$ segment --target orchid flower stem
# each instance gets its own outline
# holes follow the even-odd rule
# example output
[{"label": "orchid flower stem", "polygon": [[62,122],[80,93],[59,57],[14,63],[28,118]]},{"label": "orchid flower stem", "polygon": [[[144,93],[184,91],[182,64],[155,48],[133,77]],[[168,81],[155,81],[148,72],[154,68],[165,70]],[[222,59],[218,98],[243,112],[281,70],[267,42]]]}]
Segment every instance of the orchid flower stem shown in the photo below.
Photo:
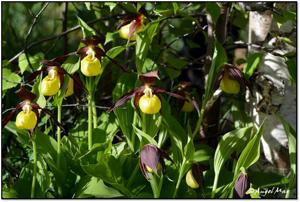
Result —
[{"label": "orchid flower stem", "polygon": [[[132,145],[130,147],[133,152],[134,152],[135,144],[135,137],[136,135],[133,129],[131,136],[131,140],[129,141],[131,141],[129,145]],[[137,112],[134,112],[133,119],[133,124],[136,125],[137,119],[137,115],[138,117]]]},{"label": "orchid flower stem", "polygon": [[[61,129],[58,125],[57,130],[57,158],[56,165],[58,170],[60,169],[61,165]],[[61,123],[62,106],[62,100],[58,102],[57,107],[57,122],[60,123]],[[58,185],[57,190],[59,195],[63,194],[62,193],[62,190],[60,185]]]},{"label": "orchid flower stem", "polygon": [[186,163],[186,159],[184,159],[181,165],[178,178],[175,189],[173,194],[173,198],[175,198],[177,194],[180,184],[184,174],[183,171],[184,173],[184,168]]},{"label": "orchid flower stem", "polygon": [[[160,196],[161,187],[162,183],[162,179],[160,179],[164,177],[162,176],[158,176],[155,174],[148,174],[150,175],[150,179],[149,181],[153,192],[154,198],[159,198]],[[158,178],[160,178],[159,181],[159,185],[158,182]]]},{"label": "orchid flower stem", "polygon": [[[61,131],[60,127],[57,127],[57,166],[58,170],[60,168],[61,154]],[[62,104],[58,104],[57,107],[57,119],[58,123],[61,123],[61,118]]]},{"label": "orchid flower stem", "polygon": [[146,114],[142,112],[142,128],[145,133],[147,133],[147,116],[146,118],[147,115]]},{"label": "orchid flower stem", "polygon": [[[87,78],[87,87],[89,95],[88,96],[88,149],[91,150],[93,144],[92,140],[93,124],[93,109],[94,97],[93,99],[94,91],[94,80],[91,76],[90,78]],[[94,118],[97,119],[97,118],[98,117]],[[94,126],[95,128],[95,125]]]},{"label": "orchid flower stem", "polygon": [[93,144],[92,142],[92,138],[93,122],[93,110],[92,97],[93,96],[89,95],[88,100],[88,149],[91,150]]},{"label": "orchid flower stem", "polygon": [[97,113],[96,106],[94,98],[94,94],[92,97],[92,105],[93,109],[92,107],[93,119],[93,127],[96,128],[98,127],[97,122]]},{"label": "orchid flower stem", "polygon": [[37,151],[35,139],[34,135],[32,139],[33,153],[33,175],[32,179],[31,194],[31,198],[34,198],[35,194],[36,177],[37,173]]},{"label": "orchid flower stem", "polygon": [[214,198],[215,196],[215,194],[217,187],[219,175],[217,175],[214,179],[213,188],[212,189],[211,198]]}]

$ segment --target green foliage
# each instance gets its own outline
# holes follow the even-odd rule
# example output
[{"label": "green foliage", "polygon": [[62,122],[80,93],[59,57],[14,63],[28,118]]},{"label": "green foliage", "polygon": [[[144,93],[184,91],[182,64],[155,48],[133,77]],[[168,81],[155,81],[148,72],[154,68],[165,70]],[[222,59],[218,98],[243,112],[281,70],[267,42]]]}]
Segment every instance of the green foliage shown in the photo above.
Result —
[{"label": "green foliage", "polygon": [[160,21],[155,21],[150,23],[146,26],[145,27],[141,33],[140,31],[137,35],[136,50],[136,64],[137,72],[140,73],[146,73],[144,68],[145,62],[147,58],[148,51],[151,45],[152,41],[154,37],[157,33],[158,28]]},{"label": "green foliage", "polygon": [[[247,96],[248,92],[241,91],[238,95],[218,94],[218,99],[213,99],[218,88],[217,83],[224,64],[236,61],[236,42],[242,41],[247,45],[247,30],[249,7],[255,10],[262,6],[244,2],[224,3],[214,2],[73,2],[11,3],[3,2],[2,81],[2,119],[11,118],[2,130],[2,198],[151,198],[158,196],[165,198],[232,198],[234,185],[241,171],[246,171],[249,175],[252,191],[264,188],[279,187],[287,190],[286,198],[291,198],[296,185],[296,131],[279,115],[288,139],[290,167],[288,176],[266,171],[261,172],[254,166],[263,155],[260,155],[260,140],[263,133],[263,123],[256,132],[253,126],[257,118],[250,113],[256,107]],[[284,4],[276,2],[273,14],[275,27],[270,30],[267,39],[258,46],[263,46],[254,53],[244,55],[246,62],[242,69],[246,78],[252,80],[266,52],[277,53],[264,45],[273,37],[281,37],[275,48],[290,46],[292,50],[281,56],[287,65],[293,84],[297,81],[297,69],[295,51],[296,10],[285,8],[293,3]],[[33,72],[47,66],[42,60],[57,61],[53,66],[61,66],[68,74],[76,76],[81,82],[74,81],[75,94],[65,97],[65,93],[69,87],[70,76],[58,73],[59,78],[63,78],[58,91],[54,96],[45,96],[41,94],[42,81],[49,72],[38,72],[34,80],[30,80]],[[86,77],[81,71],[81,59],[77,53],[78,49],[85,46],[80,40],[98,35],[102,41],[96,46],[104,52],[98,58],[104,70],[101,75]],[[134,105],[134,97],[139,93],[147,93],[136,90],[148,86],[153,94],[157,94],[161,102],[161,109],[156,115],[143,114],[139,107]],[[160,149],[153,161],[159,160],[157,166],[163,168],[156,173],[150,174],[149,166],[142,171],[140,166],[141,150],[145,144],[152,144]],[[17,113],[34,109],[39,113],[36,128],[31,131],[18,128],[15,124]],[[136,40],[125,40],[121,38],[118,29],[123,22],[128,23],[134,21],[142,28],[136,34]],[[195,163],[202,169],[198,174],[204,180],[199,189],[191,189],[185,182],[185,176]],[[32,109],[19,107],[14,113],[13,109],[24,99],[14,93],[22,86],[37,96],[31,102]],[[187,95],[191,97],[201,111],[183,112],[182,110]],[[160,79],[153,81],[139,81],[140,75],[158,70]],[[109,113],[107,110],[125,94],[126,101]],[[227,33],[221,33],[217,26],[227,23]],[[217,39],[218,34],[226,34],[225,43],[220,43]],[[230,15],[224,20],[226,5]],[[192,85],[187,88],[181,85],[186,81]],[[261,194],[251,194],[251,197],[260,198]],[[212,23],[208,22],[207,14],[211,15]],[[214,30],[212,36],[207,34],[210,29]],[[250,87],[256,87],[254,82],[249,82]],[[146,156],[150,162],[153,154]],[[149,175],[150,179],[146,179],[144,174]]]},{"label": "green foliage", "polygon": [[[25,71],[30,71],[39,69],[40,63],[44,58],[44,54],[42,53],[38,53],[33,56],[28,55],[28,60],[25,53],[24,53],[20,55],[18,60],[19,66],[22,75]],[[32,67],[33,69],[30,68]],[[31,64],[31,66],[29,65]],[[30,64],[29,63],[30,61]]]},{"label": "green foliage", "polygon": [[263,54],[261,53],[255,53],[251,55],[250,55],[247,60],[247,61],[243,70],[245,74],[247,79],[249,79],[253,74],[256,69],[260,63],[262,59]]}]

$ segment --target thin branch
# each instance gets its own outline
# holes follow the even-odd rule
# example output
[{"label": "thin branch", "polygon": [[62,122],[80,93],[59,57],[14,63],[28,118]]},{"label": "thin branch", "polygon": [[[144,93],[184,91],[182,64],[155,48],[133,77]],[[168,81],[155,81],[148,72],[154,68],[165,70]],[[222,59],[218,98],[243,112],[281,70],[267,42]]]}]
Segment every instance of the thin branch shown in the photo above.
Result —
[{"label": "thin branch", "polygon": [[34,16],[32,23],[29,29],[25,38],[24,46],[24,50],[27,61],[31,70],[33,70],[33,67],[29,59],[27,49],[28,51],[28,46],[27,48],[29,38],[35,25],[37,22],[40,16],[44,11],[47,7],[49,3],[47,3],[49,2],[45,3],[43,7],[41,9],[37,14],[37,15]]},{"label": "thin branch", "polygon": [[[66,30],[66,31],[56,35],[47,37],[38,41],[32,43],[27,46],[27,50],[38,45],[40,45],[45,42],[51,41],[58,38],[62,37],[70,33],[80,29],[81,28],[80,25],[78,25]],[[116,15],[105,17],[100,18],[87,22],[88,25],[91,25],[99,21],[111,19],[109,18],[119,18],[125,15],[120,15]],[[24,49],[21,51],[9,60],[10,63],[16,60],[25,50]]]}]

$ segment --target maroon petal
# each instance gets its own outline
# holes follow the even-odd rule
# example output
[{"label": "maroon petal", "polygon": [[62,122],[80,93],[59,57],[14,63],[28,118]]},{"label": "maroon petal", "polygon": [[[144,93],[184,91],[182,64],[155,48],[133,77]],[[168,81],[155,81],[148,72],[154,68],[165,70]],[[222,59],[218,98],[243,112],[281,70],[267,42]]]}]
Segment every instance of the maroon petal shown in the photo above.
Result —
[{"label": "maroon petal", "polygon": [[125,94],[111,106],[108,110],[108,112],[110,112],[116,108],[122,106],[124,104],[133,97],[134,97],[137,90],[138,89],[133,89],[135,90],[132,90]]},{"label": "maroon petal", "polygon": [[192,103],[196,110],[198,114],[199,117],[200,115],[200,111],[199,106],[197,102],[198,101],[196,101],[194,96],[192,96]]},{"label": "maroon petal", "polygon": [[145,84],[152,84],[157,80],[155,79],[160,79],[158,75],[158,71],[153,71],[151,72],[150,72],[143,74],[139,76],[139,80],[143,82]]},{"label": "maroon petal", "polygon": [[4,128],[7,123],[11,120],[13,116],[17,111],[17,110],[15,107],[7,116],[2,119],[2,128]]},{"label": "maroon petal", "polygon": [[24,100],[23,102],[19,103],[7,116],[2,119],[2,128],[4,128],[7,123],[12,119],[13,115],[21,109],[25,102]]},{"label": "maroon petal", "polygon": [[81,41],[88,46],[90,45],[94,45],[95,46],[100,43],[104,43],[103,37],[102,39],[100,36],[93,35],[95,36],[93,36],[86,38],[82,39]]},{"label": "maroon petal", "polygon": [[100,60],[101,60],[101,58],[104,54],[105,56],[105,52],[100,48],[96,46],[94,46],[93,49],[95,52],[96,53],[95,56],[96,57]]},{"label": "maroon petal", "polygon": [[80,55],[80,57],[82,60],[85,56],[86,57],[87,54],[85,53],[88,51],[89,47],[87,46],[80,48],[77,52],[78,55]]},{"label": "maroon petal", "polygon": [[58,61],[49,60],[45,60],[41,62],[43,65],[47,67],[47,71],[49,71],[55,67],[60,66],[60,63],[56,62]]},{"label": "maroon petal", "polygon": [[123,26],[128,24],[132,21],[136,19],[138,15],[136,14],[132,14],[124,16],[122,20],[121,20],[117,26],[117,29],[119,29]]},{"label": "maroon petal", "polygon": [[26,82],[26,83],[30,83],[39,75],[43,72],[46,71],[46,67],[44,67],[40,70],[34,71],[35,72],[31,73]]},{"label": "maroon petal", "polygon": [[128,37],[128,41],[130,41],[130,40],[133,36],[135,32],[136,32],[140,25],[140,24],[137,20],[133,20],[130,25],[129,30]]},{"label": "maroon petal", "polygon": [[105,55],[104,49],[103,51],[101,48],[100,48],[96,46],[92,45],[88,46],[87,46],[80,48],[77,52],[77,54],[80,55],[81,60],[82,59],[87,56],[87,52],[90,48],[94,50],[95,52],[95,57],[96,57],[100,60],[102,59],[100,58],[104,55]]},{"label": "maroon petal", "polygon": [[142,86],[139,91],[137,91],[134,97],[134,104],[137,109],[139,105],[139,101],[141,97],[142,95],[143,97],[144,92],[143,94],[144,88],[144,86]]},{"label": "maroon petal", "polygon": [[183,96],[176,93],[169,92],[164,89],[156,87],[153,87],[154,94],[159,94],[164,93],[169,95],[178,99],[185,100],[187,99]]},{"label": "maroon petal", "polygon": [[224,67],[216,77],[215,86],[214,84],[214,89],[218,89],[220,85],[220,83],[224,76],[224,71],[225,73]]},{"label": "maroon petal", "polygon": [[23,100],[28,100],[33,101],[36,97],[36,95],[26,89],[25,86],[21,85],[20,89],[19,89],[15,92],[17,96],[21,98]]},{"label": "maroon petal", "polygon": [[194,178],[200,186],[203,186],[204,183],[203,170],[201,166],[197,164],[193,164],[192,167],[192,174]]}]

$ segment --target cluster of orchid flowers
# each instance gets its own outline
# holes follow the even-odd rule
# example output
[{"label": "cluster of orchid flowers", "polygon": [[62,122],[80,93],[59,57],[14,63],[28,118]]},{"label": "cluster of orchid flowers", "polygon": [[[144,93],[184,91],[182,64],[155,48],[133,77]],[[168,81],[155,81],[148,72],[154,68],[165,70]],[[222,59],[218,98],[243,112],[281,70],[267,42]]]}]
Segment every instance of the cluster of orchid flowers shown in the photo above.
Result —
[{"label": "cluster of orchid flowers", "polygon": [[[190,83],[181,83],[178,87],[176,92],[169,92],[154,85],[155,81],[159,78],[157,70],[139,76],[139,80],[144,84],[135,88],[119,98],[111,107],[108,111],[110,112],[116,108],[121,106],[133,98],[135,107],[140,109],[142,113],[149,114],[154,114],[159,113],[162,106],[159,95],[164,93],[178,99],[181,104],[181,110],[184,112],[192,112],[195,108],[199,114],[198,104],[188,91]],[[45,96],[55,96],[61,89],[64,82],[65,76],[69,76],[69,83],[64,93],[64,97],[70,96],[75,92],[78,96],[84,88],[79,78],[74,75],[70,75],[60,66],[66,57],[59,57],[48,61],[43,61],[43,65],[42,69],[32,73],[29,78],[28,82],[32,81],[38,76],[44,73],[48,75],[44,77],[41,84],[41,93]],[[2,120],[2,128],[12,119],[14,113],[19,112],[15,123],[17,128],[29,130],[31,134],[36,127],[39,119],[39,110],[49,115],[57,126],[62,128],[60,123],[55,120],[49,110],[42,108],[34,102],[35,95],[23,86],[16,93],[22,100],[7,117]],[[102,41],[98,37],[94,36],[81,40],[86,45],[77,51],[81,59],[81,73],[87,77],[94,77],[102,74],[103,70],[101,63],[101,57],[106,56],[104,50],[97,45]],[[140,168],[145,178],[150,181],[149,173],[153,173],[165,172],[165,166],[164,159],[172,160],[166,153],[154,145],[148,144],[142,148],[140,155]],[[231,94],[238,94],[241,88],[248,84],[241,71],[233,65],[226,64],[220,73],[216,84],[225,92]],[[139,14],[123,21],[119,30],[120,37],[131,41],[136,40],[136,33],[140,32],[143,28],[143,22],[145,17],[143,14]],[[186,183],[191,189],[196,189],[203,185],[203,168],[197,164],[193,164],[186,175]],[[238,191],[239,196],[243,196],[244,191]]]}]

